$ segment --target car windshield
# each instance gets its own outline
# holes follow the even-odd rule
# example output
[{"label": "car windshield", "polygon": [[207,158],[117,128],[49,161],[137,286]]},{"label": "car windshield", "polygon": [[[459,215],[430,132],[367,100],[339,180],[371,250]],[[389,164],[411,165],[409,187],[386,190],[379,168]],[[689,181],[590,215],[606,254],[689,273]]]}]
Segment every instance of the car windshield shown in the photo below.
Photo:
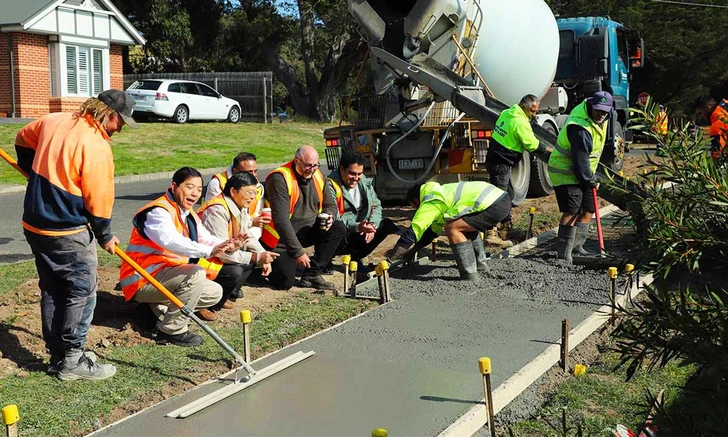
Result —
[{"label": "car windshield", "polygon": [[145,80],[141,81],[138,81],[131,85],[129,89],[152,90],[158,90],[162,82],[154,80]]}]

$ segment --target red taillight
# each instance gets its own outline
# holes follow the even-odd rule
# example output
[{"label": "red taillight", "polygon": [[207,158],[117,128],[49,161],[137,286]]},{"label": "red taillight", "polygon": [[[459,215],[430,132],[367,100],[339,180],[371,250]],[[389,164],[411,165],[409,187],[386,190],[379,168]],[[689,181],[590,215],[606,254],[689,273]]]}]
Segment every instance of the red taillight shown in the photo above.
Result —
[{"label": "red taillight", "polygon": [[338,147],[338,139],[327,139],[326,142],[326,147]]},{"label": "red taillight", "polygon": [[157,92],[155,97],[155,101],[156,100],[168,101],[169,100],[167,96],[163,93]]},{"label": "red taillight", "polygon": [[472,133],[472,138],[477,139],[484,139],[489,138],[491,137],[490,132],[491,131],[481,130],[473,130]]}]

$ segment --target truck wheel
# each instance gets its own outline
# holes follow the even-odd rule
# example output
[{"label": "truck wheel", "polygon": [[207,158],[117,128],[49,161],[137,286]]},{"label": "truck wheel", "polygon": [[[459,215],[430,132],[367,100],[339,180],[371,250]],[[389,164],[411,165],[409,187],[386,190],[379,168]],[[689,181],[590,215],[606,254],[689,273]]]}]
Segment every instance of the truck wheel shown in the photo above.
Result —
[{"label": "truck wheel", "polygon": [[531,169],[531,157],[528,152],[524,151],[522,159],[520,161],[512,170],[508,191],[511,197],[512,204],[516,206],[524,201],[528,192]]},{"label": "truck wheel", "polygon": [[[531,159],[530,179],[528,191],[529,196],[536,197],[546,196],[552,194],[554,190],[548,172],[548,163],[541,160],[533,156]],[[556,136],[557,134],[554,127],[549,123],[544,123],[543,128]]]},{"label": "truck wheel", "polygon": [[614,128],[614,145],[605,145],[605,148],[602,154],[600,162],[609,167],[612,171],[617,172],[621,171],[624,164],[624,156],[626,143],[624,137],[624,132],[620,123],[616,121]]}]

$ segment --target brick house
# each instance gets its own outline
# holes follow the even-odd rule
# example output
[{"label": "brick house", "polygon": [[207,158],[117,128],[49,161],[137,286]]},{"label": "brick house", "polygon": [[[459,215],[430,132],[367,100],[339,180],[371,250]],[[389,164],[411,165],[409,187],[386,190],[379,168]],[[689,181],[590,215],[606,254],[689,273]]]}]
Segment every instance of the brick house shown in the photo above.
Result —
[{"label": "brick house", "polygon": [[122,47],[145,43],[144,39],[109,0],[0,0],[0,116],[37,118],[50,112],[69,111],[76,110],[84,100],[110,88],[123,89]]}]

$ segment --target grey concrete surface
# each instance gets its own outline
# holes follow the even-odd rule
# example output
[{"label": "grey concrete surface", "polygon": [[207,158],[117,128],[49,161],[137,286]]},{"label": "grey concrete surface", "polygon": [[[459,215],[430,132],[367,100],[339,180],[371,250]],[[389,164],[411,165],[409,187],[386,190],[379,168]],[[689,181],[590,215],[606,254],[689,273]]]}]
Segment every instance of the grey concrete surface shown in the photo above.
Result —
[{"label": "grey concrete surface", "polygon": [[493,383],[495,388],[560,338],[561,322],[566,317],[574,327],[607,300],[607,281],[603,273],[565,265],[550,258],[528,257],[490,260],[494,276],[473,284],[456,280],[457,272],[450,260],[419,266],[407,272],[395,273],[392,283],[393,301],[344,324],[280,351],[254,366],[261,368],[297,351],[316,351],[315,356],[186,419],[166,418],[165,414],[222,386],[223,382],[215,382],[157,405],[124,421],[99,431],[96,435],[109,436],[201,435],[212,436],[238,435],[261,436],[363,436],[380,426],[397,436],[432,436],[445,429],[483,397],[482,379],[477,362],[480,356],[490,356],[493,362]]},{"label": "grey concrete surface", "polygon": [[[112,218],[112,230],[122,243],[128,242],[131,231],[131,221],[137,210],[149,201],[161,195],[171,182],[173,172],[165,172],[152,174],[125,176],[116,178],[115,193],[115,200]],[[24,196],[24,186],[19,192],[5,193],[0,193],[0,264],[17,262],[33,258],[23,234],[21,222]],[[260,164],[259,169],[259,178],[264,179],[271,170],[276,168],[281,164]],[[222,170],[220,168],[200,170],[204,177],[204,182],[208,183],[210,176]]]}]

